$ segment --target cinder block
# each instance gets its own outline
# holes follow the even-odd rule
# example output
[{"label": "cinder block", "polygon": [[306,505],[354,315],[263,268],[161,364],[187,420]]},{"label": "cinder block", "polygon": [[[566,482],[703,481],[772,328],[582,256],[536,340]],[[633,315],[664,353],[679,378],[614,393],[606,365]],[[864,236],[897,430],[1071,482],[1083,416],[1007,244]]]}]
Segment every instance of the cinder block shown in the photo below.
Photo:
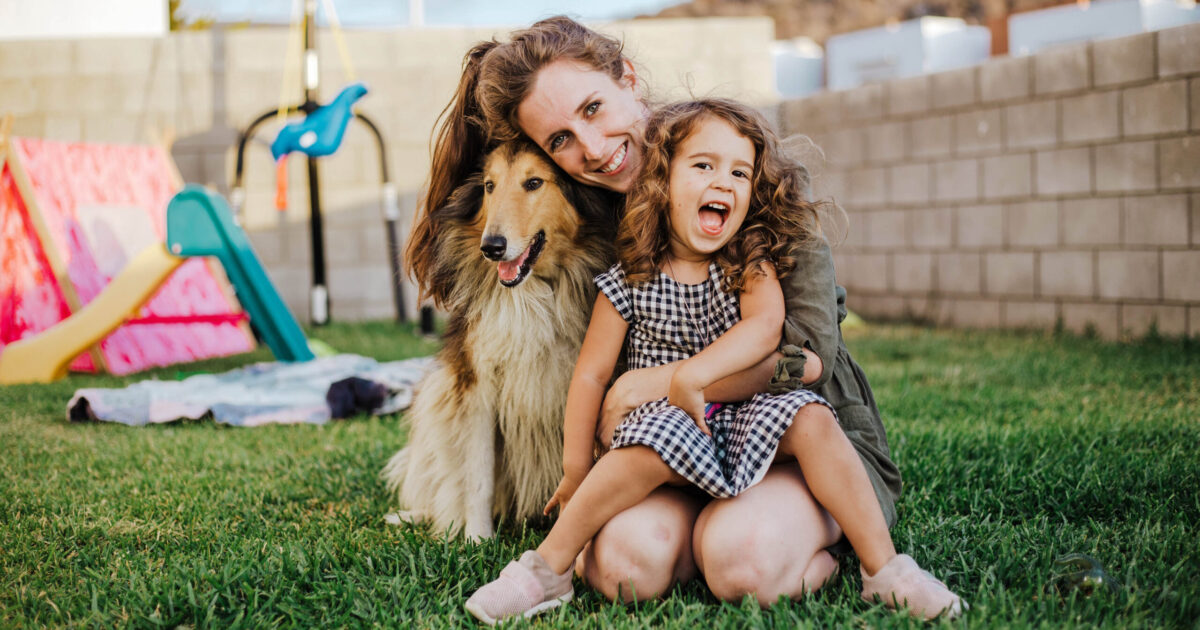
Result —
[{"label": "cinder block", "polygon": [[1032,84],[1032,64],[1031,57],[1003,57],[992,59],[979,66],[980,95],[983,102],[1003,101],[1027,97],[1031,94]]},{"label": "cinder block", "polygon": [[910,128],[912,153],[914,157],[932,158],[949,156],[952,148],[952,123],[943,117],[913,120]]},{"label": "cinder block", "polygon": [[1184,137],[1159,141],[1159,185],[1163,188],[1195,188],[1200,187],[1200,136],[1188,136]]},{"label": "cinder block", "polygon": [[1029,196],[1032,192],[1032,159],[1030,154],[1020,153],[981,158],[983,173],[983,195],[985,199],[1003,199]]},{"label": "cinder block", "polygon": [[1194,131],[1200,130],[1200,79],[1193,79],[1189,81],[1189,89],[1190,95],[1189,99],[1190,105],[1190,118],[1191,120],[1190,129]]},{"label": "cinder block", "polygon": [[361,254],[363,250],[362,233],[366,231],[366,227],[326,227],[324,231],[326,260],[328,265],[350,265],[363,262]]},{"label": "cinder block", "polygon": [[883,89],[881,83],[874,83],[844,91],[843,98],[844,114],[848,120],[872,120],[881,118],[883,114]]},{"label": "cinder block", "polygon": [[945,249],[951,247],[954,235],[953,212],[951,208],[934,208],[932,209],[915,210],[910,212],[910,224],[911,236],[909,240],[916,248]]},{"label": "cinder block", "polygon": [[958,114],[954,116],[955,132],[956,155],[972,155],[996,150],[1002,147],[1004,138],[1001,121],[1001,109],[990,109],[988,110],[976,110]]},{"label": "cinder block", "polygon": [[973,253],[946,253],[936,255],[935,276],[939,292],[977,295],[981,293],[982,281],[982,260],[981,255]]},{"label": "cinder block", "polygon": [[865,143],[863,132],[859,129],[843,129],[829,134],[829,138],[826,148],[826,157],[831,163],[845,165],[858,165],[864,161]]},{"label": "cinder block", "polygon": [[902,247],[906,245],[907,223],[907,211],[887,210],[885,211],[872,212],[865,216],[869,225],[868,232],[868,245],[877,248],[888,248],[893,249]]},{"label": "cinder block", "polygon": [[903,158],[908,154],[907,129],[907,124],[903,122],[892,122],[872,126],[865,129],[866,143],[866,160],[870,162],[894,162]]},{"label": "cinder block", "polygon": [[1200,246],[1200,193],[1191,195],[1190,207],[1191,243],[1192,247]]},{"label": "cinder block", "polygon": [[1009,253],[989,253],[985,255],[985,293],[992,294],[1027,296],[1033,296],[1034,292],[1035,264],[1035,253],[1007,252]]},{"label": "cinder block", "polygon": [[1187,333],[1187,308],[1182,306],[1138,305],[1126,305],[1120,306],[1122,333],[1136,337],[1142,337],[1148,334],[1152,328],[1160,335],[1176,337],[1183,336]]},{"label": "cinder block", "polygon": [[978,87],[975,67],[969,67],[934,74],[930,75],[931,102],[934,109],[944,109],[968,105],[978,102]]},{"label": "cinder block", "polygon": [[1189,338],[1200,338],[1200,306],[1192,306],[1188,308],[1188,330],[1187,334]]},{"label": "cinder block", "polygon": [[1054,201],[1035,201],[1010,205],[1006,209],[1007,215],[1007,243],[1013,247],[1048,247],[1057,245],[1059,233],[1058,203]]},{"label": "cinder block", "polygon": [[930,107],[930,82],[928,74],[898,79],[884,83],[887,115],[905,115],[922,113]]},{"label": "cinder block", "polygon": [[1159,282],[1159,254],[1155,251],[1123,251],[1119,252],[1098,252],[1098,293],[1101,298],[1116,299],[1124,298],[1141,299],[1155,299],[1160,297]]},{"label": "cinder block", "polygon": [[1163,298],[1170,300],[1176,300],[1192,302],[1200,302],[1200,250],[1191,250],[1187,251],[1163,251]]},{"label": "cinder block", "polygon": [[868,226],[866,217],[869,213],[858,211],[846,211],[846,226],[841,243],[837,245],[837,249],[849,250],[854,251],[866,246],[868,243],[866,231]]},{"label": "cinder block", "polygon": [[264,265],[269,266],[283,264],[283,237],[278,229],[258,229],[246,231],[255,252]]},{"label": "cinder block", "polygon": [[1008,328],[1031,329],[1049,329],[1055,326],[1058,316],[1056,303],[1048,302],[1005,301],[1002,305],[1002,325]]},{"label": "cinder block", "polygon": [[877,168],[864,168],[853,170],[848,173],[848,188],[847,192],[848,198],[848,203],[859,209],[883,205],[887,199],[886,190],[887,170],[884,166]]},{"label": "cinder block", "polygon": [[892,284],[892,289],[901,292],[927,292],[933,289],[932,278],[933,255],[929,254],[895,254],[892,258],[891,270],[893,275]]},{"label": "cinder block", "polygon": [[844,202],[848,201],[847,186],[848,173],[841,171],[827,171],[813,177],[812,184],[814,194],[816,199],[830,199],[839,202]]},{"label": "cinder block", "polygon": [[367,300],[379,295],[389,295],[391,290],[391,272],[389,267],[385,265],[353,265],[349,266],[331,266],[328,273],[330,299],[339,302],[345,300],[356,301]]},{"label": "cinder block", "polygon": [[966,206],[956,209],[956,242],[958,247],[967,249],[998,247],[1004,243],[1004,213],[1001,205],[984,205],[982,206]]},{"label": "cinder block", "polygon": [[972,200],[977,200],[980,194],[979,175],[979,166],[976,160],[967,158],[934,163],[934,198],[939,201]]},{"label": "cinder block", "polygon": [[45,119],[44,138],[66,142],[80,142],[82,139],[82,122],[79,117],[75,116],[55,115],[47,115]]},{"label": "cinder block", "polygon": [[1045,297],[1071,297],[1090,298],[1095,295],[1094,268],[1093,253],[1084,251],[1061,251],[1039,253],[1038,295]]},{"label": "cinder block", "polygon": [[1113,245],[1121,243],[1121,209],[1119,199],[1112,197],[1104,198],[1093,197],[1089,198],[1067,200],[1061,201],[1062,224],[1062,240],[1065,245]]},{"label": "cinder block", "polygon": [[38,91],[35,87],[34,81],[30,78],[0,78],[0,111],[15,116],[33,114],[39,111]]},{"label": "cinder block", "polygon": [[860,291],[868,291],[883,292],[887,291],[888,277],[888,256],[884,254],[860,254],[847,257],[850,268],[850,276],[854,283],[846,288]]},{"label": "cinder block", "polygon": [[1187,86],[1185,80],[1179,80],[1155,83],[1141,87],[1124,89],[1122,93],[1122,114],[1123,132],[1126,137],[1134,136],[1180,132],[1187,130],[1188,122]]},{"label": "cinder block", "polygon": [[1036,194],[1041,195],[1060,195],[1086,193],[1092,192],[1092,174],[1090,148],[1084,147],[1069,149],[1040,151],[1035,154],[1036,182]]},{"label": "cinder block", "polygon": [[1154,191],[1157,187],[1156,176],[1156,149],[1154,141],[1143,141],[1097,146],[1095,150],[1095,162],[1096,170],[1095,185],[1098,192]]},{"label": "cinder block", "polygon": [[912,163],[890,167],[888,171],[889,175],[889,186],[891,202],[895,204],[924,204],[930,202],[932,172],[929,164],[921,163]]},{"label": "cinder block", "polygon": [[[74,71],[85,75],[103,76],[121,74],[146,76],[155,60],[164,54],[164,38],[86,38],[73,41],[75,58]],[[280,57],[276,53],[275,62]]]},{"label": "cinder block", "polygon": [[824,130],[819,118],[819,114],[808,98],[803,99],[794,99],[782,101],[779,105],[780,136],[786,137],[798,133],[813,136]]},{"label": "cinder block", "polygon": [[1000,302],[993,300],[955,300],[952,305],[952,312],[951,317],[954,325],[967,328],[995,328],[1000,326],[1001,319],[1000,314]]},{"label": "cinder block", "polygon": [[[1004,110],[1006,146],[1010,149],[1041,147],[1055,145],[1059,138],[1058,132],[1059,104],[1058,100],[1046,100],[1008,106]],[[918,137],[914,128],[914,143]]]},{"label": "cinder block", "polygon": [[1188,196],[1183,194],[1142,197],[1129,197],[1124,200],[1124,243],[1132,245],[1188,245],[1189,219]]},{"label": "cinder block", "polygon": [[1151,32],[1093,42],[1092,49],[1094,64],[1094,79],[1097,87],[1148,80],[1155,78],[1155,33]]},{"label": "cinder block", "polygon": [[0,42],[0,70],[5,78],[13,79],[70,75],[73,71],[74,54],[71,40],[44,40],[40,41],[12,41]]},{"label": "cinder block", "polygon": [[83,138],[84,142],[102,143],[135,144],[144,140],[144,130],[141,125],[142,121],[137,116],[112,114],[104,115],[97,115],[93,114],[83,118]]},{"label": "cinder block", "polygon": [[1157,32],[1159,77],[1168,77],[1186,74],[1192,74],[1200,72],[1200,55],[1196,54],[1197,44],[1200,40],[1200,23],[1193,23]]},{"label": "cinder block", "polygon": [[1038,95],[1064,93],[1078,91],[1088,88],[1091,84],[1090,77],[1090,43],[1081,43],[1047,49],[1033,56],[1034,74],[1034,92]]},{"label": "cinder block", "polygon": [[1091,330],[1104,339],[1113,340],[1118,337],[1118,306],[1114,304],[1064,303],[1061,308],[1064,328],[1073,332],[1081,334]]},{"label": "cinder block", "polygon": [[1112,139],[1120,136],[1120,101],[1119,92],[1115,90],[1083,94],[1079,96],[1063,98],[1061,103],[1062,111],[1062,130],[1064,142],[1079,142]]},{"label": "cinder block", "polygon": [[854,299],[853,311],[867,318],[887,321],[904,319],[907,315],[905,306],[906,302],[904,298],[892,296],[861,296]]}]

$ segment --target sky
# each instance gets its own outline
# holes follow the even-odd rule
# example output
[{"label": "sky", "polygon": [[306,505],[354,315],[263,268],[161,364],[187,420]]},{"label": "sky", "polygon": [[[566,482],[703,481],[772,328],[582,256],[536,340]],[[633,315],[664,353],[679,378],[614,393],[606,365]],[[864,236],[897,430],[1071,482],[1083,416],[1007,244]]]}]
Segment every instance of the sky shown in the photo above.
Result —
[{"label": "sky", "polygon": [[[614,20],[654,12],[683,0],[616,0],[572,2],[548,0],[424,0],[425,24],[429,26],[463,26],[525,25],[547,16],[565,14],[584,20]],[[185,18],[210,18],[220,22],[289,23],[294,0],[182,0],[178,15]],[[334,7],[341,25],[349,27],[389,27],[409,25],[410,0],[334,0]],[[324,13],[319,11],[318,18]]]}]

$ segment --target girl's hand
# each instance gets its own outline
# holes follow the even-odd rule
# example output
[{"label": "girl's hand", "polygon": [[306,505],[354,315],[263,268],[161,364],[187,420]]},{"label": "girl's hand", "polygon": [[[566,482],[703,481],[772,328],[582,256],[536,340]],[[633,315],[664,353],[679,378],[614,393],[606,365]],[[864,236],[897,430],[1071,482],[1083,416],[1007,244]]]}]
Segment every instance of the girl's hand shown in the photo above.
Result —
[{"label": "girl's hand", "polygon": [[703,385],[691,377],[685,361],[675,374],[671,381],[668,394],[668,402],[682,409],[693,419],[704,434],[710,436],[712,435],[705,418],[705,399],[703,393]]},{"label": "girl's hand", "polygon": [[626,372],[616,379],[605,395],[598,424],[597,437],[604,446],[610,446],[613,430],[624,421],[625,417],[640,405],[663,397],[667,395],[671,378],[677,364],[673,363],[654,367],[636,369]]},{"label": "girl's hand", "polygon": [[560,510],[565,509],[567,503],[578,488],[582,480],[581,478],[577,479],[571,475],[564,475],[550,500],[548,502],[543,509],[543,514],[547,516],[551,513],[552,509],[557,506]]}]

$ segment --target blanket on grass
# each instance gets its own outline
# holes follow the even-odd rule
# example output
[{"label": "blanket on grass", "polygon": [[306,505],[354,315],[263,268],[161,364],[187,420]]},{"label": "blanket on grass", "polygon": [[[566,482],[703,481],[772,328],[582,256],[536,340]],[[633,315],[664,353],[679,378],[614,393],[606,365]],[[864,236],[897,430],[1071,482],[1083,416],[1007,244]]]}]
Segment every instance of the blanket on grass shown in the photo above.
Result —
[{"label": "blanket on grass", "polygon": [[410,404],[414,386],[433,364],[432,356],[384,363],[356,355],[344,354],[295,363],[263,362],[220,374],[201,374],[178,381],[147,380],[120,389],[88,388],[77,390],[67,406],[67,419],[76,421],[99,420],[135,426],[211,416],[215,422],[236,426],[255,426],[272,423],[300,423],[323,424],[333,419],[364,413],[381,415],[398,412]]}]

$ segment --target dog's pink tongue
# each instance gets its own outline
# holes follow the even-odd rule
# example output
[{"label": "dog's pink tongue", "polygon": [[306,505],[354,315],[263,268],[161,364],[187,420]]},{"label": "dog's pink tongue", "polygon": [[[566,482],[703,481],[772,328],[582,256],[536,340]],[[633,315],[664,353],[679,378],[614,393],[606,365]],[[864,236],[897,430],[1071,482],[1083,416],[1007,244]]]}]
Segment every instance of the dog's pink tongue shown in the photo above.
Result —
[{"label": "dog's pink tongue", "polygon": [[518,258],[511,261],[502,261],[497,264],[497,268],[499,277],[503,282],[510,282],[516,279],[519,275],[521,266],[527,259],[529,255],[528,247]]},{"label": "dog's pink tongue", "polygon": [[702,208],[699,212],[699,225],[702,231],[711,234],[719,234],[723,225],[723,215],[719,212]]}]

